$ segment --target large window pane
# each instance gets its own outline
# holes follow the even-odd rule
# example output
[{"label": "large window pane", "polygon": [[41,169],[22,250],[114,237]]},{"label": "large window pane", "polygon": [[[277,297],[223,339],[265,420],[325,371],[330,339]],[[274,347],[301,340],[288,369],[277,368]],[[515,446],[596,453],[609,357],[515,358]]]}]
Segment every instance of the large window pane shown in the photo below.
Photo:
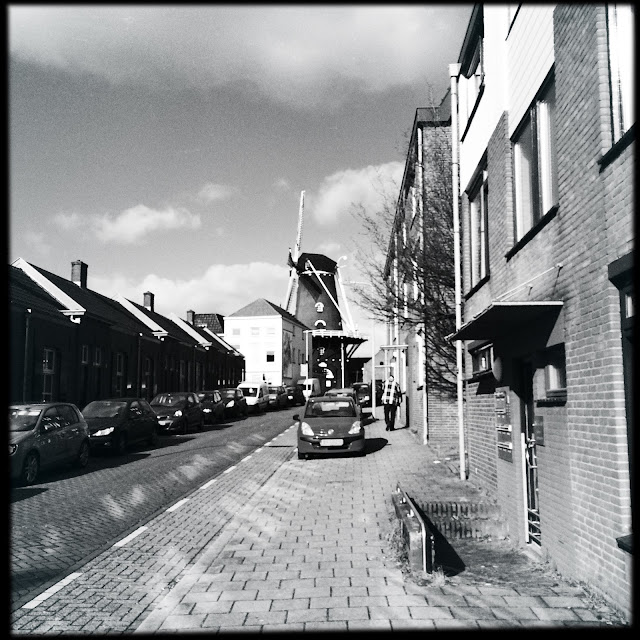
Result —
[{"label": "large window pane", "polygon": [[515,144],[514,148],[516,204],[516,240],[520,239],[533,224],[533,185],[533,149],[531,131],[531,121],[529,120],[523,128]]},{"label": "large window pane", "polygon": [[631,126],[635,121],[634,82],[634,61],[635,57],[634,36],[635,10],[633,4],[623,5],[610,4],[607,11],[609,46],[609,60],[610,68],[612,120],[614,138],[614,142],[622,136]]}]

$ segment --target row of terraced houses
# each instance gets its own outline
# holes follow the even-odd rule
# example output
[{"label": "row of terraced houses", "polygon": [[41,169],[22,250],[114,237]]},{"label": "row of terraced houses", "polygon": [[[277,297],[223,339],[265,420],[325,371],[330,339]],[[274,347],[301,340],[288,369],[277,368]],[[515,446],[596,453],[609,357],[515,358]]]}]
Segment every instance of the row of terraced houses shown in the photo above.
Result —
[{"label": "row of terraced houses", "polygon": [[[512,542],[553,564],[563,574],[587,583],[630,617],[632,612],[633,414],[632,382],[634,225],[633,196],[635,133],[634,88],[634,6],[603,4],[474,4],[458,61],[450,66],[450,88],[439,107],[417,109],[389,249],[386,274],[401,298],[388,334],[400,357],[399,375],[406,393],[410,428],[436,446],[459,446],[461,475],[490,492],[499,502]],[[452,297],[457,319],[455,332],[448,336],[457,351],[456,395],[448,398],[430,390],[424,375],[425,337],[429,330],[410,323],[402,297],[415,291],[411,277],[397,266],[408,237],[428,233],[433,181],[438,179],[433,150],[443,148],[443,135],[448,142],[456,278]]]}]

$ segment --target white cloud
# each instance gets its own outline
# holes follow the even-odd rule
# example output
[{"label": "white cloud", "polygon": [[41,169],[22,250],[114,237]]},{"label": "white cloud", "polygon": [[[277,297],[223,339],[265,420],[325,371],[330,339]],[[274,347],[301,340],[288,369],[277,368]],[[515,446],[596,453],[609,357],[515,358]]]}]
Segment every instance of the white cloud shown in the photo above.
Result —
[{"label": "white cloud", "polygon": [[287,288],[289,273],[288,267],[262,262],[254,262],[247,264],[221,265],[212,265],[203,273],[189,280],[175,280],[151,274],[140,281],[136,281],[124,276],[115,274],[102,277],[93,273],[91,288],[114,299],[118,293],[141,305],[144,292],[151,291],[155,297],[155,310],[166,317],[172,312],[182,318],[186,318],[186,310],[192,310],[198,313],[218,313],[228,315],[259,298],[264,298],[278,305],[282,304]]},{"label": "white cloud", "polygon": [[54,224],[63,230],[67,231],[70,230],[77,230],[87,222],[77,213],[58,213],[53,218]]},{"label": "white cloud", "polygon": [[280,178],[273,185],[276,190],[281,191],[288,191],[292,188],[288,180],[284,178]]},{"label": "white cloud", "polygon": [[370,166],[360,169],[349,169],[338,172],[325,178],[317,193],[310,198],[310,208],[315,219],[320,225],[330,225],[347,218],[353,205],[361,205],[367,209],[374,211],[379,210],[389,197],[396,199],[404,168],[404,164],[400,162],[391,162],[382,165]]},{"label": "white cloud", "polygon": [[207,89],[226,83],[246,83],[274,100],[300,106],[334,103],[353,90],[372,92],[389,90],[399,86],[426,82],[446,82],[448,66],[457,56],[460,43],[451,41],[451,28],[467,21],[472,5],[286,6],[64,6],[9,6],[9,47],[11,55],[76,72],[88,72],[114,83],[141,84],[160,89],[176,84]]},{"label": "white cloud", "polygon": [[334,242],[330,241],[326,241],[317,245],[313,252],[323,254],[329,256],[337,255],[341,248],[341,244]]},{"label": "white cloud", "polygon": [[137,205],[126,210],[114,217],[107,215],[97,217],[93,220],[98,238],[104,242],[115,242],[125,244],[133,244],[153,232],[179,228],[198,229],[201,225],[200,217],[182,208],[168,207],[162,210],[153,209],[143,205]]},{"label": "white cloud", "polygon": [[236,191],[234,187],[212,183],[206,183],[198,193],[198,199],[205,202],[209,203],[214,201],[223,200],[231,198]]}]

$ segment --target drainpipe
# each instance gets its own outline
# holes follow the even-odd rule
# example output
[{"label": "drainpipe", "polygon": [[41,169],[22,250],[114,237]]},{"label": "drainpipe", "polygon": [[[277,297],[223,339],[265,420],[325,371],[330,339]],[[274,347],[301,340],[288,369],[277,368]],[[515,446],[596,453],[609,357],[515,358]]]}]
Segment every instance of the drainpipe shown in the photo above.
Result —
[{"label": "drainpipe", "polygon": [[141,397],[141,339],[142,333],[139,333],[138,339],[137,362],[137,397]]},{"label": "drainpipe", "polygon": [[[452,148],[452,189],[453,211],[454,259],[455,283],[455,298],[456,332],[460,329],[462,323],[461,298],[461,270],[459,192],[459,151],[458,122],[458,104],[457,81],[460,71],[460,64],[450,64],[449,68],[451,88]],[[465,439],[464,434],[464,416],[462,367],[463,363],[462,354],[462,340],[456,340],[456,359],[457,373],[456,377],[457,389],[457,399],[459,438],[459,471],[461,480],[466,480]]]},{"label": "drainpipe", "polygon": [[27,370],[28,372],[27,364],[28,360],[29,344],[30,319],[32,311],[31,308],[27,308],[25,314],[25,333],[24,348],[23,371],[23,380],[22,399],[23,403],[27,402],[27,391],[28,377]]}]

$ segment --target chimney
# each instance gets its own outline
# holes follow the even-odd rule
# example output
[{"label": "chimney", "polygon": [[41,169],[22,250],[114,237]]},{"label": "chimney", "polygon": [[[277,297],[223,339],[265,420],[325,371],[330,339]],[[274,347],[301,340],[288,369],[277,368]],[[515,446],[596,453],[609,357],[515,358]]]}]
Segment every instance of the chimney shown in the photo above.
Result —
[{"label": "chimney", "polygon": [[195,319],[195,312],[192,310],[188,310],[187,313],[187,322],[192,325],[194,325]]},{"label": "chimney", "polygon": [[80,260],[72,261],[72,265],[71,278],[72,282],[84,289],[88,288],[87,287],[87,275],[88,265]]},{"label": "chimney", "polygon": [[153,312],[154,310],[154,294],[150,292],[145,292],[144,295],[144,308]]}]

